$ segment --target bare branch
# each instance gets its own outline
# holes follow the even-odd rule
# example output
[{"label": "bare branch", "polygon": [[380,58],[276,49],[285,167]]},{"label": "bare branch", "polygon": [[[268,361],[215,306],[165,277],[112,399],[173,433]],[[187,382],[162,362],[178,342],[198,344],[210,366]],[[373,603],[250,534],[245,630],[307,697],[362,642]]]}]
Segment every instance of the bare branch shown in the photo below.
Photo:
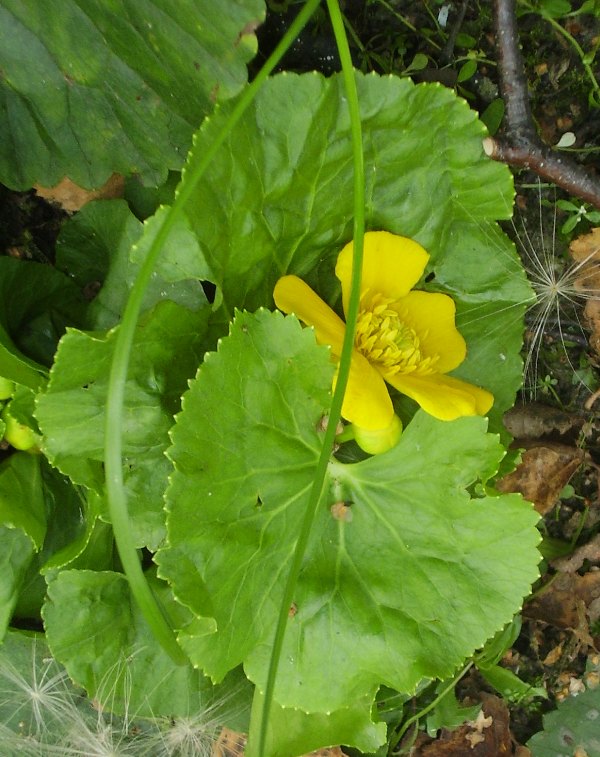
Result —
[{"label": "bare branch", "polygon": [[528,90],[523,61],[518,42],[515,9],[515,0],[494,0],[496,36],[501,91],[505,104],[505,137],[501,139],[488,138],[484,142],[484,150],[491,158],[514,165],[529,168],[545,179],[549,180],[567,191],[600,209],[600,179],[585,170],[566,155],[554,151],[542,142],[535,129],[529,101]]}]

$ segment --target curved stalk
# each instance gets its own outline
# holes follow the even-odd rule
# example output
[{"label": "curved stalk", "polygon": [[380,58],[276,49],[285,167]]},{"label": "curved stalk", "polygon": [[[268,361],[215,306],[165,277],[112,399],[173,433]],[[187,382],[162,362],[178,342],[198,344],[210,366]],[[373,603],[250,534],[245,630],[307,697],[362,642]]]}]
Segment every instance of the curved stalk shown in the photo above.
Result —
[{"label": "curved stalk", "polygon": [[415,723],[416,723],[428,713],[437,706],[438,703],[450,692],[472,667],[474,663],[470,661],[448,684],[428,705],[402,723],[398,731],[394,734],[390,740],[388,750],[388,755],[392,755],[408,729]]},{"label": "curved stalk", "polygon": [[354,213],[353,234],[354,242],[350,300],[346,316],[346,329],[336,383],[320,455],[317,464],[307,506],[284,589],[272,647],[264,694],[256,690],[252,711],[247,752],[248,757],[263,757],[266,753],[266,745],[270,714],[273,702],[275,685],[289,613],[312,527],[323,493],[327,469],[333,447],[349,373],[359,304],[365,219],[364,204],[365,187],[361,119],[355,76],[341,12],[337,0],[326,0],[341,63],[351,122],[354,176]]},{"label": "curved stalk", "polygon": [[131,533],[127,508],[127,500],[123,485],[121,419],[123,411],[126,378],[134,335],[144,294],[162,248],[171,230],[182,214],[194,190],[208,166],[232,129],[255,98],[262,85],[319,5],[321,0],[308,0],[254,80],[244,91],[220,133],[194,169],[187,174],[185,183],[163,221],[149,250],[130,293],[116,339],[108,386],[105,431],[105,476],[109,511],[119,555],[134,598],[153,633],[165,650],[177,664],[186,664],[187,658],[177,642],[171,622],[146,581]]}]

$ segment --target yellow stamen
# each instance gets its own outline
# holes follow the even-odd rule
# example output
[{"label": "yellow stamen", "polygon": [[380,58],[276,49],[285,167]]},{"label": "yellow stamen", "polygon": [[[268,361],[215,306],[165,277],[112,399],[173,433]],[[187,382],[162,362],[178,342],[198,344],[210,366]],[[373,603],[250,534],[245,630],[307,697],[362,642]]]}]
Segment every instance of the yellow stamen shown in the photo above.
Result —
[{"label": "yellow stamen", "polygon": [[422,354],[419,337],[413,328],[405,324],[394,307],[395,301],[378,294],[371,295],[367,290],[363,295],[358,316],[355,341],[356,348],[371,362],[382,366],[389,375],[415,373],[422,375],[431,373],[438,358],[438,355],[426,357]]}]

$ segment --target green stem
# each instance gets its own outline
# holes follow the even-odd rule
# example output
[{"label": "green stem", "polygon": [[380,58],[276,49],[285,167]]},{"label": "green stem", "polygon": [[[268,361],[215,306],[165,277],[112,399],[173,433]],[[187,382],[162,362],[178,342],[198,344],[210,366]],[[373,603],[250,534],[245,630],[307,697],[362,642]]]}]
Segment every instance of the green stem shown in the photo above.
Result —
[{"label": "green stem", "polygon": [[320,0],[307,0],[306,4],[291,25],[252,83],[245,89],[220,133],[195,167],[190,170],[172,206],[163,221],[141,267],[128,299],[121,324],[116,336],[107,394],[105,434],[105,471],[108,505],[118,551],[133,596],[157,640],[177,664],[187,664],[187,658],[177,643],[173,627],[164,610],[158,602],[144,576],[131,533],[123,481],[121,420],[123,412],[125,388],[132,344],[144,294],[161,250],[171,231],[184,212],[185,208],[202,176],[231,131],[255,98],[260,88],[320,4]]},{"label": "green stem", "polygon": [[411,725],[419,720],[429,712],[451,691],[470,669],[475,664],[471,660],[449,683],[438,695],[437,697],[424,708],[404,722],[395,736],[390,740],[388,754],[392,754],[393,751],[400,742],[402,738]]},{"label": "green stem", "polygon": [[312,527],[323,494],[327,470],[341,413],[344,395],[349,375],[360,296],[365,218],[364,204],[365,188],[361,117],[355,76],[342,16],[337,0],[326,0],[341,62],[344,82],[350,116],[353,154],[354,182],[354,211],[353,234],[354,243],[350,298],[346,318],[346,328],[335,387],[320,455],[318,459],[307,506],[293,555],[282,598],[270,657],[264,696],[257,690],[250,723],[247,753],[248,757],[263,757],[266,753],[266,745],[270,715],[274,697],[275,686],[289,614]]}]

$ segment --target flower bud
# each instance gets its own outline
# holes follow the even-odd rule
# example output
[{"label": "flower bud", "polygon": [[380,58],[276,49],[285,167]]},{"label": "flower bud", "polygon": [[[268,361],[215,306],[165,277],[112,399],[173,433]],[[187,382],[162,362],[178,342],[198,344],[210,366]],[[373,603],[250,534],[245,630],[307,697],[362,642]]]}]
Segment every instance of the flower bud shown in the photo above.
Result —
[{"label": "flower bud", "polygon": [[20,423],[8,412],[6,407],[2,413],[2,419],[6,426],[4,435],[4,439],[15,449],[23,451],[38,451],[37,445],[41,442],[41,437],[37,434],[29,427]]},{"label": "flower bud", "polygon": [[354,438],[358,445],[366,452],[373,455],[382,453],[387,451],[396,445],[402,433],[402,423],[395,413],[389,426],[383,429],[371,430],[358,427],[354,424]]},{"label": "flower bud", "polygon": [[14,382],[3,377],[0,377],[0,400],[4,400],[9,399],[13,396],[15,389],[15,384]]}]

